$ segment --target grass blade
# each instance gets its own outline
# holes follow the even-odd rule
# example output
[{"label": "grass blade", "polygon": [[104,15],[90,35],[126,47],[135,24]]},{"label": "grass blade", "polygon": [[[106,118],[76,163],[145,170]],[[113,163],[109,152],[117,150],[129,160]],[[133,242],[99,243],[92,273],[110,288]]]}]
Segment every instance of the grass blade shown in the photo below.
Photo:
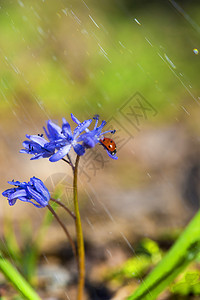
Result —
[{"label": "grass blade", "polygon": [[144,281],[139,287],[132,295],[128,297],[128,300],[148,300],[157,299],[157,296],[176,278],[178,274],[182,272],[191,261],[195,259],[198,254],[200,250],[200,210],[186,228],[179,238],[159,264],[155,268],[147,277]]},{"label": "grass blade", "polygon": [[12,265],[7,259],[3,258],[2,254],[0,252],[0,269],[4,275],[15,287],[24,297],[25,299],[32,300],[42,300],[27,282],[21,275]]}]

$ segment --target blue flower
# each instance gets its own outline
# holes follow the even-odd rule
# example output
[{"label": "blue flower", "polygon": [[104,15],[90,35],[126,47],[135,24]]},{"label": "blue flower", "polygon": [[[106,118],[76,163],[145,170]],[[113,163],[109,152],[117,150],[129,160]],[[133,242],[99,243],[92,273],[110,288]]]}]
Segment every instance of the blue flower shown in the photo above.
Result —
[{"label": "blue flower", "polygon": [[39,135],[26,135],[26,136],[30,141],[27,140],[23,142],[23,145],[25,149],[20,150],[20,153],[25,153],[32,154],[35,156],[30,159],[33,160],[41,158],[45,158],[49,157],[55,153],[55,146],[49,143],[48,142],[46,139]]},{"label": "blue flower", "polygon": [[49,130],[48,136],[49,140],[51,140],[50,144],[52,143],[58,150],[56,153],[51,156],[49,160],[52,162],[58,161],[68,154],[72,146],[74,150],[79,156],[82,156],[85,152],[85,147],[82,145],[78,143],[78,139],[81,133],[86,130],[89,125],[90,127],[90,125],[92,121],[91,119],[79,123],[77,127],[75,128],[73,133],[72,134],[71,128],[68,122],[63,117],[63,123],[61,132],[57,127],[54,132],[51,127],[52,123],[50,126],[51,130]]},{"label": "blue flower", "polygon": [[109,156],[114,159],[119,159],[116,155],[116,148],[111,151],[103,142],[103,135],[109,132],[114,133],[116,130],[109,130],[102,133],[102,128],[105,126],[106,122],[102,121],[101,125],[97,126],[98,124],[99,116],[93,117],[96,121],[94,128],[91,132],[88,128],[92,121],[91,119],[83,121],[82,124],[72,113],[71,116],[72,119],[78,126],[75,128],[73,134],[71,129],[70,124],[63,118],[62,128],[50,120],[48,120],[47,125],[47,129],[43,127],[47,137],[49,141],[48,141],[41,135],[25,135],[29,140],[24,141],[23,145],[25,149],[20,150],[20,153],[26,153],[35,155],[30,160],[48,157],[51,162],[54,162],[64,158],[69,152],[73,148],[77,155],[81,156],[85,154],[85,149],[94,147],[97,143],[101,143],[107,151]]},{"label": "blue flower", "polygon": [[14,181],[8,181],[8,183],[15,186],[16,187],[5,190],[2,194],[3,196],[8,198],[9,205],[14,205],[18,199],[22,201],[31,203],[35,206],[41,208],[47,206],[50,199],[50,194],[48,190],[45,186],[43,182],[39,179],[35,177],[32,177],[28,183],[24,182]]},{"label": "blue flower", "polygon": [[[103,127],[106,125],[106,121],[102,121],[101,125],[97,127],[99,119],[99,115],[97,115],[92,119],[96,120],[95,124],[94,129],[90,131],[87,127],[85,130],[86,133],[83,133],[77,140],[77,142],[81,142],[82,140],[83,144],[82,145],[86,148],[92,148],[98,143],[99,143],[104,146],[110,158],[111,157],[113,159],[118,159],[118,157],[116,155],[116,149],[113,151],[108,150],[108,148],[104,145],[103,140],[103,138],[104,134],[109,133],[109,132],[113,134],[115,133],[115,130],[108,130],[104,132],[102,132]],[[80,124],[80,121],[72,114],[71,113],[71,117],[73,121],[77,124]]]}]

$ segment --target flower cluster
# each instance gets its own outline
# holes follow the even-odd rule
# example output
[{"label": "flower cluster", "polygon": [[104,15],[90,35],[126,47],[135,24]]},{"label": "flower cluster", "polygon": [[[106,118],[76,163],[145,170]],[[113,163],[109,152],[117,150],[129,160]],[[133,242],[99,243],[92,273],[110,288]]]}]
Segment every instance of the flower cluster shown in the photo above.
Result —
[{"label": "flower cluster", "polygon": [[[104,120],[99,127],[98,124],[99,116],[97,115],[94,117],[95,125],[93,130],[89,130],[88,128],[92,122],[92,119],[86,120],[81,123],[72,113],[71,118],[77,125],[73,133],[69,123],[63,118],[62,128],[50,120],[48,120],[47,125],[47,130],[44,126],[45,133],[49,141],[48,141],[41,135],[25,135],[29,140],[24,141],[23,145],[25,149],[20,150],[21,153],[26,153],[35,155],[31,159],[47,158],[48,157],[51,162],[55,162],[65,157],[69,152],[72,147],[76,154],[80,156],[84,155],[86,148],[93,148],[97,143],[101,143],[102,139],[105,134],[109,132],[114,133],[114,130],[109,130],[102,133],[102,130],[106,123]],[[114,159],[117,159],[116,152],[112,152],[106,149],[109,156]]]},{"label": "flower cluster", "polygon": [[2,193],[2,195],[8,198],[9,205],[14,205],[18,199],[25,202],[29,202],[33,204],[35,206],[40,208],[44,207],[49,204],[48,203],[50,199],[50,193],[41,180],[35,177],[32,177],[28,183],[24,182],[14,181],[8,181],[9,184],[14,185],[14,187],[6,190]]},{"label": "flower cluster", "polygon": [[[104,146],[109,156],[114,159],[119,159],[116,155],[116,145],[111,139],[107,138],[107,142],[103,135],[109,132],[114,134],[116,130],[110,130],[103,132],[101,132],[106,123],[104,120],[98,127],[99,115],[94,116],[95,124],[93,130],[89,130],[88,128],[92,122],[92,119],[81,122],[71,113],[71,118],[77,125],[73,132],[72,131],[69,123],[63,118],[62,128],[50,120],[47,121],[47,128],[44,127],[44,131],[46,135],[47,139],[43,138],[43,134],[39,135],[26,135],[28,140],[24,141],[23,144],[24,149],[20,150],[20,153],[32,154],[33,156],[31,160],[42,158],[48,158],[52,163],[62,159],[67,155],[69,159],[69,152],[72,147],[76,154],[80,156],[84,155],[86,149],[95,147],[96,144],[99,143]],[[8,183],[15,187],[8,189],[1,194],[8,198],[9,205],[14,205],[18,199],[22,201],[31,203],[35,206],[41,208],[47,206],[50,199],[50,195],[48,190],[40,179],[32,177],[29,182],[9,181]]]}]

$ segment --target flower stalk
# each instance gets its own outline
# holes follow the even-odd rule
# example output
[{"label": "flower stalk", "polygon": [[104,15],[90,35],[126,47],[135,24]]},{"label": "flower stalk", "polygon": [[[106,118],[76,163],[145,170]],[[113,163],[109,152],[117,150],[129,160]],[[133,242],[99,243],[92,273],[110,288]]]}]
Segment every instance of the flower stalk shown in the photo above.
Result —
[{"label": "flower stalk", "polygon": [[74,213],[75,212],[70,211],[70,210],[65,204],[58,200],[51,197],[50,200],[56,203],[65,209],[75,221],[76,217]]},{"label": "flower stalk", "polygon": [[48,208],[54,216],[55,218],[61,226],[63,229],[67,237],[68,238],[71,245],[74,256],[77,257],[76,252],[76,248],[74,243],[71,237],[71,236],[68,231],[66,227],[60,219],[52,207],[48,204],[47,206]]},{"label": "flower stalk", "polygon": [[74,206],[76,218],[75,222],[76,224],[77,245],[78,263],[79,272],[78,287],[78,291],[77,300],[82,300],[83,298],[84,287],[85,277],[85,258],[84,243],[82,230],[81,221],[79,210],[78,200],[77,187],[78,167],[78,165],[80,157],[78,154],[76,159],[75,166],[75,167],[73,171],[74,175],[73,184],[73,189],[74,195],[73,193]]}]

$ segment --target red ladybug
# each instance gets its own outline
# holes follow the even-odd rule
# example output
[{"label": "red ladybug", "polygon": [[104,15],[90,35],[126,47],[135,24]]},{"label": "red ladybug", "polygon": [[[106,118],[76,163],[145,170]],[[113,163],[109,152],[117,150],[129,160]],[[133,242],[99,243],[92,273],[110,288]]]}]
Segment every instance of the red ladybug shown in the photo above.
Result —
[{"label": "red ladybug", "polygon": [[102,138],[104,139],[100,139],[100,142],[103,146],[105,148],[110,152],[110,154],[114,156],[115,155],[117,151],[116,150],[116,145],[114,141],[112,139],[108,138]]}]

